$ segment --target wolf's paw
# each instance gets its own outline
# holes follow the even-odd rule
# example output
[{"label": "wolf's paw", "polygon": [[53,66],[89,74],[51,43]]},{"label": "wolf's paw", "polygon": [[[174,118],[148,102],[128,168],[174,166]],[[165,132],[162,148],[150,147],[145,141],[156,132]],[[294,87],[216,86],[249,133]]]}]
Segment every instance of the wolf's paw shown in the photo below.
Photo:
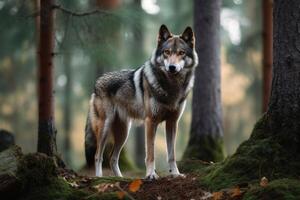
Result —
[{"label": "wolf's paw", "polygon": [[154,172],[148,175],[147,174],[145,179],[148,180],[156,180],[160,177]]},{"label": "wolf's paw", "polygon": [[169,175],[173,178],[181,177],[182,178],[186,178],[186,175],[181,173],[177,173],[175,174],[174,174]]}]

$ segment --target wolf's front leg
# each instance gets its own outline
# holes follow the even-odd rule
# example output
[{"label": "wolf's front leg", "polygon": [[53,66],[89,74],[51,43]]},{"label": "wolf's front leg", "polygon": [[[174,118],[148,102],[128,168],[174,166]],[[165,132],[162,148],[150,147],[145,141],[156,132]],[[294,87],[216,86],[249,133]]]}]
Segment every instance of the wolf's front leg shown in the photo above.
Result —
[{"label": "wolf's front leg", "polygon": [[157,179],[160,177],[156,174],[155,169],[154,148],[155,137],[156,133],[157,125],[159,125],[150,118],[146,118],[145,123],[146,142],[146,178],[151,180],[156,179]]},{"label": "wolf's front leg", "polygon": [[178,124],[178,120],[176,119],[170,119],[166,121],[166,133],[167,149],[168,155],[169,171],[171,175],[175,177],[180,176],[185,176],[179,172],[176,162],[175,149],[176,136]]}]

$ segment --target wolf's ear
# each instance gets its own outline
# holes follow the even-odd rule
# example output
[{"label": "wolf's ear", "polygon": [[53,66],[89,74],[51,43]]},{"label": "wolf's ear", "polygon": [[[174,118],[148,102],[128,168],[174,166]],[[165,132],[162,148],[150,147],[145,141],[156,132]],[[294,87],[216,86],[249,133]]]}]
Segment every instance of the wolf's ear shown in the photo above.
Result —
[{"label": "wolf's ear", "polygon": [[166,26],[166,25],[163,24],[163,26],[162,24],[159,30],[158,39],[158,45],[162,44],[164,42],[170,38],[172,37],[172,35]]},{"label": "wolf's ear", "polygon": [[192,29],[189,25],[180,36],[180,38],[184,40],[190,47],[194,48],[195,40],[194,34]]}]

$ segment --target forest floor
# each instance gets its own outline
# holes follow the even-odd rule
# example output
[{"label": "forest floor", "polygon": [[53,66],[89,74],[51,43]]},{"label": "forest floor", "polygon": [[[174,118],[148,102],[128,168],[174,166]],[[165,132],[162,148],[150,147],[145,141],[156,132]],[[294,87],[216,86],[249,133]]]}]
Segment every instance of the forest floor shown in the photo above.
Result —
[{"label": "forest floor", "polygon": [[[100,178],[84,175],[79,175],[73,171],[61,169],[60,176],[62,177],[74,188],[85,190],[89,195],[83,199],[115,199],[160,200],[170,199],[179,200],[225,200],[230,199],[235,200],[242,199],[245,189],[238,186],[214,192],[212,192],[201,184],[199,180],[201,177],[195,173],[187,173],[185,177],[177,177],[165,176],[155,180],[149,180],[141,178],[139,173],[131,172],[124,173],[126,177],[130,177],[139,176],[135,178],[124,178],[108,176]],[[84,169],[83,174],[92,174],[93,170],[85,171]],[[109,170],[105,170],[105,174],[110,174]],[[202,160],[198,162],[205,163]]]},{"label": "forest floor", "polygon": [[218,170],[219,163],[210,163],[197,160],[189,161],[179,163],[181,171],[185,173],[187,177],[179,177],[175,178],[168,176],[163,176],[157,180],[149,180],[143,179],[141,174],[125,173],[125,178],[105,176],[100,178],[82,174],[90,174],[90,172],[83,172],[77,173],[63,166],[59,158],[48,157],[44,154],[37,153],[24,155],[19,147],[15,146],[4,151],[0,152],[0,193],[1,199],[34,200],[50,200],[54,199],[65,200],[100,200],[119,199],[142,200],[166,200],[170,199],[175,200],[235,200],[244,199],[249,200],[264,199],[262,200],[300,199],[300,179],[279,179],[270,181],[264,177],[260,179],[253,179],[250,181],[224,185],[228,178],[217,184],[210,185],[212,180],[206,178]]}]

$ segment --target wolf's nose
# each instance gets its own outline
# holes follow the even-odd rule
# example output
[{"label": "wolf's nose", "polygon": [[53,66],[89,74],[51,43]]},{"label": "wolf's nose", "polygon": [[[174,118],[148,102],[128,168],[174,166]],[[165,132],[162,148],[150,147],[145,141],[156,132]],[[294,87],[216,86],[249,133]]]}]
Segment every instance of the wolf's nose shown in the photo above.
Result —
[{"label": "wolf's nose", "polygon": [[170,65],[169,68],[169,72],[173,73],[176,72],[176,66],[174,65]]}]

